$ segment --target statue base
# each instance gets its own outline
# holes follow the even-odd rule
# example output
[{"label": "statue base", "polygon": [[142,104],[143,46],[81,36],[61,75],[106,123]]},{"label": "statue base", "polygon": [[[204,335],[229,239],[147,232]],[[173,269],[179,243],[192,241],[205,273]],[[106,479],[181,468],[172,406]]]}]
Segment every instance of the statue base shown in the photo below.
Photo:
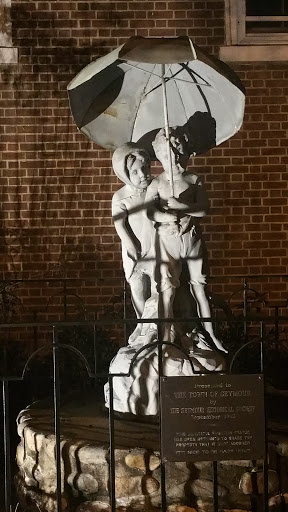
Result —
[{"label": "statue base", "polygon": [[[62,508],[79,512],[109,511],[109,427],[107,410],[99,405],[99,396],[93,395],[68,403],[61,408],[61,477],[63,493],[62,500]],[[115,419],[115,486],[117,507],[129,507],[129,510],[161,510],[161,484],[159,445],[159,426],[152,423]],[[54,415],[53,406],[41,401],[21,411],[18,420],[18,432],[21,438],[17,451],[17,462],[19,467],[18,482],[18,492],[20,504],[30,510],[56,512],[56,477],[55,454]],[[211,462],[166,462],[166,496],[169,512],[183,512],[183,505],[195,508],[200,512],[209,512],[213,510],[213,468]],[[251,471],[255,462],[248,461],[229,461],[218,463],[218,495],[221,509],[238,509],[251,510],[250,498],[251,494]],[[276,459],[277,437],[278,445],[282,434],[274,432],[273,442],[270,449],[270,469],[274,470],[273,465]],[[269,474],[269,495],[277,494],[277,478],[272,470]],[[261,461],[257,461],[257,474],[261,472]],[[281,452],[284,463],[288,455]]]},{"label": "statue base", "polygon": [[[142,417],[149,416],[157,416],[159,411],[158,398],[159,370],[157,342],[147,343],[141,343],[138,338],[135,342],[119,349],[117,354],[110,364],[109,373],[114,374],[124,374],[113,378],[113,409],[118,412]],[[181,339],[181,345],[170,343],[162,344],[162,368],[163,376],[193,376],[207,373],[224,371],[226,364],[224,356],[218,351],[206,348],[199,348],[188,336]],[[108,383],[104,386],[105,404],[109,408],[109,388]]]}]

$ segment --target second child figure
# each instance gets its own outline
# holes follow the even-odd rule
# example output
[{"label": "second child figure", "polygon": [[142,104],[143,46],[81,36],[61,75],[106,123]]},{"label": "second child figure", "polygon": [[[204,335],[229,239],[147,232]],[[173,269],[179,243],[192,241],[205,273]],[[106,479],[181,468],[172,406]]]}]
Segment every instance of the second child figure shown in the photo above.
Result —
[{"label": "second child figure", "polygon": [[130,286],[132,303],[136,313],[137,318],[141,318],[143,314],[146,300],[151,296],[152,261],[147,261],[143,259],[151,249],[154,232],[153,223],[148,220],[145,201],[147,188],[151,180],[150,171],[150,158],[148,153],[138,145],[132,142],[123,145],[115,150],[112,159],[113,170],[117,176],[124,184],[112,197],[112,214],[116,231],[121,239],[123,266],[126,279]]},{"label": "second child figure", "polygon": [[[171,194],[171,189],[167,142],[163,128],[159,131],[153,143],[153,148],[157,158],[163,166],[164,172],[154,179],[147,191],[146,202],[153,205],[148,208],[148,218],[154,222],[156,233],[155,245],[156,249],[156,279],[159,296],[159,316],[166,318],[173,318],[173,304],[176,290],[180,285],[180,277],[184,262],[186,263],[189,275],[190,291],[196,302],[199,319],[211,318],[211,311],[205,288],[207,280],[208,267],[205,255],[205,248],[198,219],[206,215],[209,205],[208,198],[203,183],[197,175],[187,172],[186,168],[190,156],[188,136],[181,127],[170,128],[169,138],[174,190],[174,198]],[[215,335],[211,320],[203,320],[202,324],[208,335],[207,346],[227,353],[222,343]],[[163,334],[164,340],[172,340],[170,326],[166,325]],[[202,348],[207,348],[202,341]]]}]

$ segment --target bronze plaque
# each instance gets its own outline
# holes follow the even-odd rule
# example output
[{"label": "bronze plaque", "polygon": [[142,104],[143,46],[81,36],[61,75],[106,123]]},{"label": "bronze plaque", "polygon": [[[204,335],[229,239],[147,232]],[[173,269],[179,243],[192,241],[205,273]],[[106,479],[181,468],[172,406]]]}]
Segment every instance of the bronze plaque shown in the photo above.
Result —
[{"label": "bronze plaque", "polygon": [[265,429],[264,406],[264,388],[262,375],[230,375],[211,374],[203,376],[183,377],[161,377],[162,433],[162,453],[164,460],[175,461],[217,461],[233,459],[240,460],[251,460],[261,458],[264,454]]}]

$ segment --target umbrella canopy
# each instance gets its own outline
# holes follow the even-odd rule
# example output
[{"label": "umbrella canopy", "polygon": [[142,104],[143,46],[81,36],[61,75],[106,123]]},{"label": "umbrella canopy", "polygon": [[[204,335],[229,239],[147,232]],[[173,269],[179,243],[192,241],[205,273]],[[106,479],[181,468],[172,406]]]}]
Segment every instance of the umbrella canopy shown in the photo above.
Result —
[{"label": "umbrella canopy", "polygon": [[69,84],[68,89],[71,110],[78,129],[103,148],[113,149],[129,141],[139,142],[152,153],[151,143],[157,131],[165,125],[165,115],[163,107],[163,87],[167,108],[169,126],[183,126],[189,128],[194,153],[199,154],[228,139],[240,129],[243,119],[245,99],[244,88],[237,75],[223,62],[209,55],[194,44],[188,37],[170,38],[150,38],[134,37],[107,55],[86,66]]}]

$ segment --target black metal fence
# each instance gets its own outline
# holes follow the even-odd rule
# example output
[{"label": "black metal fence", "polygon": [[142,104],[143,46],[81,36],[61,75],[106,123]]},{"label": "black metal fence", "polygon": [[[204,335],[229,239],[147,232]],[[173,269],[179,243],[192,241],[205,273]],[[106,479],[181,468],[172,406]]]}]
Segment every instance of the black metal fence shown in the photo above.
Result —
[{"label": "black metal fence", "polygon": [[[126,329],[138,322],[133,318],[127,317],[124,299],[124,313],[122,318],[104,318],[89,320],[68,320],[67,305],[67,298],[71,291],[66,280],[61,280],[63,287],[63,313],[64,321],[47,321],[12,322],[7,318],[8,308],[2,307],[3,321],[0,327],[2,351],[2,369],[1,376],[2,388],[3,426],[2,430],[3,440],[3,510],[9,512],[19,506],[13,480],[15,469],[15,446],[16,442],[13,430],[15,419],[15,398],[13,394],[13,385],[24,383],[32,364],[40,365],[40,371],[35,377],[37,381],[41,375],[41,363],[38,357],[50,351],[52,358],[51,372],[54,410],[55,457],[57,481],[56,492],[56,512],[62,511],[61,464],[61,427],[60,423],[62,382],[60,377],[61,363],[68,353],[73,353],[81,364],[92,386],[100,380],[109,380],[109,417],[110,459],[109,463],[110,473],[110,503],[112,512],[116,511],[115,478],[115,412],[113,406],[113,383],[115,378],[121,376],[129,376],[138,354],[133,359],[128,373],[110,374],[99,361],[99,340],[107,328],[118,326],[126,336]],[[277,351],[280,359],[287,355],[286,334],[285,326],[288,322],[288,317],[278,314],[283,305],[273,305],[273,314],[269,316],[261,314],[261,306],[265,307],[262,290],[259,294],[254,288],[250,288],[248,278],[243,278],[241,307],[236,303],[228,307],[219,299],[212,319],[221,335],[225,334],[227,343],[232,347],[228,372],[243,372],[248,365],[248,372],[261,373],[267,378],[266,372],[267,350]],[[33,342],[29,357],[22,364],[21,371],[16,364],[14,373],[9,362],[9,337],[12,331],[25,333],[25,339],[30,333]],[[70,343],[63,335],[66,329],[80,332],[79,336],[88,330],[90,336],[88,342],[92,347],[90,360],[84,350]],[[160,440],[159,444],[161,476],[161,502],[163,511],[167,509],[166,496],[166,481],[165,462],[161,450],[161,428],[159,427]],[[268,511],[268,481],[267,436],[263,462],[264,480],[263,508]],[[145,350],[153,345],[158,352],[158,389],[161,389],[163,347],[168,345],[160,340],[140,350]],[[217,462],[213,461],[213,500],[215,512],[219,509],[218,499]],[[253,493],[251,502],[252,510],[256,510],[260,503]],[[189,355],[179,345],[179,350],[183,352],[193,367],[193,363]],[[159,326],[167,319],[152,319]],[[180,319],[181,322],[188,320],[197,322],[198,318]],[[280,477],[280,496],[284,492]],[[159,425],[161,425],[161,405],[159,411]],[[46,342],[41,342],[41,332]],[[257,315],[251,310],[256,307]],[[243,356],[245,361],[239,364]],[[288,276],[278,276],[284,279]],[[235,293],[231,295],[232,302]],[[258,485],[254,482],[255,490]],[[24,400],[29,398],[24,395]]]}]

